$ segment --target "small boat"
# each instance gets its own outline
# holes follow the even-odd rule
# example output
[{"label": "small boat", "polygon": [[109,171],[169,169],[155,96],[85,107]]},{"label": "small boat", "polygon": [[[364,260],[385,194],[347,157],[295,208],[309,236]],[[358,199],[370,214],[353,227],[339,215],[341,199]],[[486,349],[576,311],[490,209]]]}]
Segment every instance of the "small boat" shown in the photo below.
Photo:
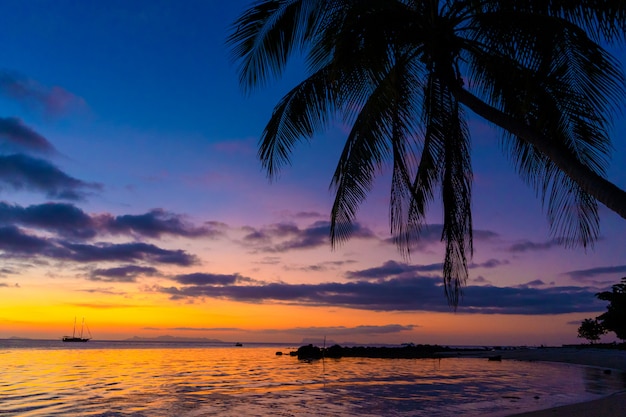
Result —
[{"label": "small boat", "polygon": [[488,357],[488,361],[501,361],[502,359],[502,355],[493,355],[495,356],[490,356]]},{"label": "small boat", "polygon": [[237,347],[239,347],[243,346],[243,344],[239,342],[235,343],[236,348]]},{"label": "small boat", "polygon": [[84,328],[86,327],[83,317],[80,333],[80,335],[76,337],[76,319],[75,317],[73,332],[72,336],[63,336],[62,338],[62,342],[86,342],[92,338],[91,334],[88,327],[87,328],[87,333],[88,331],[90,337],[88,338],[84,338],[83,335]]}]

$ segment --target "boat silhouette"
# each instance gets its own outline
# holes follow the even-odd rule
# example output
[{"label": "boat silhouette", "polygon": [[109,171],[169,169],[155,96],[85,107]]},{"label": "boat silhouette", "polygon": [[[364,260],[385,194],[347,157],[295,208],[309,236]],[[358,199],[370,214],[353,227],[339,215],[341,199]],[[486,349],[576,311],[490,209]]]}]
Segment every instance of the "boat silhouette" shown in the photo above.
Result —
[{"label": "boat silhouette", "polygon": [[88,338],[84,338],[83,335],[84,328],[86,327],[85,323],[84,318],[83,318],[79,336],[76,336],[76,319],[75,317],[72,336],[63,336],[62,339],[63,342],[86,342],[92,338],[91,334],[88,327],[87,328],[87,333],[88,331],[90,337]]}]

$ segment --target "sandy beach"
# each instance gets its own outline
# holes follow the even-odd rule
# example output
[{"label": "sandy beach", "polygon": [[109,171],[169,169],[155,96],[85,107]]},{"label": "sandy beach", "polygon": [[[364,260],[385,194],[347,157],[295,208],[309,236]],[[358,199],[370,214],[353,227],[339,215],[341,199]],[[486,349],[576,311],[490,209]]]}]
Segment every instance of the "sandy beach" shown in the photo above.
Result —
[{"label": "sandy beach", "polygon": [[[544,361],[570,363],[604,368],[608,370],[615,370],[626,371],[626,351],[603,349],[550,348],[543,348],[539,349],[529,349],[505,351],[498,352],[504,360]],[[621,417],[626,416],[626,390],[604,398],[582,403],[574,404],[543,410],[518,414],[509,417]]]}]

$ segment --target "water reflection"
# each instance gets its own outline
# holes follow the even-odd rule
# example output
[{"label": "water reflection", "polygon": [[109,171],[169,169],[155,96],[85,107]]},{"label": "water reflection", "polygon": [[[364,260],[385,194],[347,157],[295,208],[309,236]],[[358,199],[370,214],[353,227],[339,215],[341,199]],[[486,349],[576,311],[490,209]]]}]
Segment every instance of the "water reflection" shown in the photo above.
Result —
[{"label": "water reflection", "polygon": [[490,362],[484,359],[466,359],[454,358],[421,360],[346,358],[304,363],[292,357],[274,355],[275,348],[115,349],[78,348],[74,349],[15,349],[2,351],[0,361],[3,371],[0,381],[0,414],[11,416],[190,416],[276,416],[314,415],[319,416],[447,416],[457,414],[468,416],[501,416],[524,410],[544,408],[608,394],[626,387],[624,375],[615,371],[608,376],[602,370],[569,365],[510,361]]}]

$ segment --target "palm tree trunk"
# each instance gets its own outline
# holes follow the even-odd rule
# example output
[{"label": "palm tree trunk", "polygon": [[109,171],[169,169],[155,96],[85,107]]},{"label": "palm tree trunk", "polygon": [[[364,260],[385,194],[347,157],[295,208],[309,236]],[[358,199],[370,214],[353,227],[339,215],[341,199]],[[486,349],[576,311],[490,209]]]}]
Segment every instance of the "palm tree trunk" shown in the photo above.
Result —
[{"label": "palm tree trunk", "polygon": [[454,94],[459,101],[478,115],[524,140],[535,147],[554,162],[556,166],[560,169],[581,187],[587,193],[626,220],[626,192],[593,171],[582,163],[566,148],[535,131],[524,123],[489,105],[457,83],[450,83]]}]

